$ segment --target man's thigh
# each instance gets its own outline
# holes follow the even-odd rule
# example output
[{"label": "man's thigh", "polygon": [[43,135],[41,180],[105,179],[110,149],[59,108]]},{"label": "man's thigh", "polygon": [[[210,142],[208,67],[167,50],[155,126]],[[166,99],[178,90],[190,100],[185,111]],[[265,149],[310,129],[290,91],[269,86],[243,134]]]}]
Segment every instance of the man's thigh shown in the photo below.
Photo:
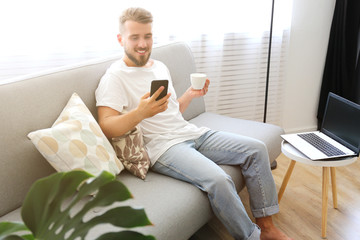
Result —
[{"label": "man's thigh", "polygon": [[222,176],[227,175],[218,165],[211,160],[195,149],[195,141],[190,140],[173,146],[166,151],[157,161],[152,168],[155,171],[171,177],[191,183],[197,186],[203,190],[205,184],[210,182],[217,176]]},{"label": "man's thigh", "polygon": [[236,134],[225,132],[217,131],[210,135],[205,139],[197,144],[196,149],[202,154],[217,164],[232,165],[241,165],[250,157],[254,156],[254,154],[260,154],[262,159],[263,157],[265,161],[268,157],[267,150],[265,144],[258,140],[248,137]]}]

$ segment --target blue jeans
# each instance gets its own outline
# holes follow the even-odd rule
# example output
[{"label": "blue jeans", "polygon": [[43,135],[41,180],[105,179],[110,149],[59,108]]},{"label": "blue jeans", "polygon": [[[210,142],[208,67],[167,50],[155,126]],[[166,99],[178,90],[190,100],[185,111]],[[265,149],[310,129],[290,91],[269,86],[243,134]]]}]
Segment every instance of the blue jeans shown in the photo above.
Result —
[{"label": "blue jeans", "polygon": [[234,165],[240,165],[250,197],[250,202],[252,214],[256,218],[273,215],[279,211],[278,203],[275,184],[271,173],[266,146],[260,141],[240,135],[223,132],[209,131],[197,139],[193,140],[189,140],[175,145],[168,149],[157,161],[152,168],[156,172],[181,180],[188,182],[196,186],[203,191],[207,193],[214,213],[224,225],[232,236],[236,239],[260,239],[260,230],[257,225],[253,223],[247,214],[242,202],[238,195],[231,177],[220,168],[217,164]]}]

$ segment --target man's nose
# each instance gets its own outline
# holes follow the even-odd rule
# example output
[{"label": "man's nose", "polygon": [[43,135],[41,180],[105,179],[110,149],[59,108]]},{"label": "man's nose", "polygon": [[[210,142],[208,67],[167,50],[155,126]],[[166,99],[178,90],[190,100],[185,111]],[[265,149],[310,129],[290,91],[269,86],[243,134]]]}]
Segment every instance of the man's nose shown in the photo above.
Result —
[{"label": "man's nose", "polygon": [[138,47],[142,48],[146,48],[147,47],[147,43],[145,39],[142,38],[142,40],[141,38],[138,44]]}]

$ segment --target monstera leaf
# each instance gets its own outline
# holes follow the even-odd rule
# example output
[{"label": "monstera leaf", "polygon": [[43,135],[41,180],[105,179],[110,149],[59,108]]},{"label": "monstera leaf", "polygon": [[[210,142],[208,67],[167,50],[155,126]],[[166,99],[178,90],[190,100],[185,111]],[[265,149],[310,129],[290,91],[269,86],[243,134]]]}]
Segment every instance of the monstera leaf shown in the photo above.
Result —
[{"label": "monstera leaf", "polygon": [[[109,206],[115,202],[124,201],[133,197],[124,184],[116,180],[114,175],[105,171],[96,177],[84,171],[71,171],[64,173],[65,172],[56,173],[47,177],[40,179],[33,184],[26,197],[21,210],[21,215],[24,223],[18,223],[6,222],[0,223],[0,240],[72,240],[85,239],[86,235],[92,228],[101,224],[109,224],[126,229],[136,227],[152,225],[143,209],[135,209],[128,206],[123,206],[111,208],[104,213],[88,219],[88,213],[96,208]],[[154,236],[145,236],[140,233],[128,230],[106,233],[95,240],[103,240],[122,239],[129,240],[154,240]],[[79,208],[79,201],[87,201],[80,210]]]}]

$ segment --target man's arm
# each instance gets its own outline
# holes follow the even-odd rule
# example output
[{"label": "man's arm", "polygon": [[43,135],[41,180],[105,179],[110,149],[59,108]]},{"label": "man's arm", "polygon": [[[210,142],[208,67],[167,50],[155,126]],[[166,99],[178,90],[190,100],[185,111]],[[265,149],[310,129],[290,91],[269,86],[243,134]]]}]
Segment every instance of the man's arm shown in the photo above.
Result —
[{"label": "man's arm", "polygon": [[145,95],[141,97],[140,102],[137,108],[132,110],[127,113],[123,114],[109,107],[102,106],[98,107],[98,121],[100,126],[106,137],[110,138],[120,136],[126,133],[131,130],[144,119],[151,117],[161,112],[165,111],[168,107],[168,100],[171,94],[169,93],[164,97],[158,101],[154,100],[159,96],[163,89],[161,86],[149,99],[150,93],[146,93]]},{"label": "man's arm", "polygon": [[180,112],[183,114],[193,99],[196,98],[206,95],[207,91],[208,93],[208,88],[210,83],[209,79],[207,79],[203,88],[204,89],[196,90],[192,88],[193,87],[188,88],[185,92],[181,97],[177,99],[179,103]]}]

